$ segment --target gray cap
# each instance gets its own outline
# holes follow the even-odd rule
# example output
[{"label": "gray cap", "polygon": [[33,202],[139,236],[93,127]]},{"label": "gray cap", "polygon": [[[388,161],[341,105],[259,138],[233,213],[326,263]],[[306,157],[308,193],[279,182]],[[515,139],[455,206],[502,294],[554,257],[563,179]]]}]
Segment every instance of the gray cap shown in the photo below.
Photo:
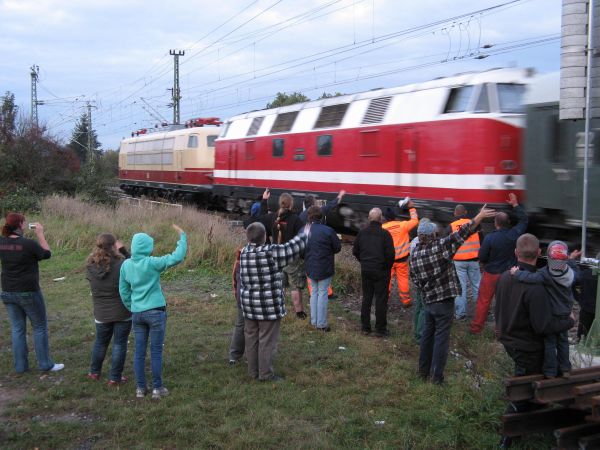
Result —
[{"label": "gray cap", "polygon": [[419,235],[433,235],[437,230],[437,225],[429,220],[421,220],[418,226],[417,233]]}]

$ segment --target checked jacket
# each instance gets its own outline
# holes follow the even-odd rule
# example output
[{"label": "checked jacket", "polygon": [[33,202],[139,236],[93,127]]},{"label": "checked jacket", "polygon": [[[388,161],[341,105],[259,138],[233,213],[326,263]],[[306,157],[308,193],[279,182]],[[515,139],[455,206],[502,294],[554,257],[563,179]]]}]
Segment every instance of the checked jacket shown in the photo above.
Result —
[{"label": "checked jacket", "polygon": [[281,319],[286,313],[284,301],[282,278],[281,270],[287,265],[299,259],[305,249],[307,238],[306,234],[299,234],[284,244],[274,244],[258,245],[249,243],[241,250],[240,259],[240,298],[243,315],[247,319],[260,321]]},{"label": "checked jacket", "polygon": [[418,242],[409,257],[410,271],[410,277],[422,294],[424,303],[429,304],[456,297],[461,294],[461,286],[453,262],[454,255],[467,238],[472,234],[471,227],[471,221],[461,226],[457,231],[442,239],[437,239],[424,243]]}]

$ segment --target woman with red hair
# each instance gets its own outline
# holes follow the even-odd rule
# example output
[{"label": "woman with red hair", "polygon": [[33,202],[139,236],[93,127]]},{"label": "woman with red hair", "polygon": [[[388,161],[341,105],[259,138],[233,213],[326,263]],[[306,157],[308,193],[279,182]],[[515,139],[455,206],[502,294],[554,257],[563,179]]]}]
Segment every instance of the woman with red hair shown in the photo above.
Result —
[{"label": "woman with red hair", "polygon": [[25,216],[15,213],[8,213],[0,238],[1,283],[2,291],[0,295],[7,309],[11,324],[12,336],[12,347],[15,369],[18,374],[28,371],[28,350],[26,340],[26,319],[29,318],[32,327],[35,350],[39,371],[59,371],[64,368],[64,364],[55,364],[50,356],[49,350],[47,321],[45,304],[39,283],[39,274],[38,261],[52,257],[50,249],[43,232],[43,226],[38,223],[29,225],[34,230],[39,242],[23,237],[25,225]]}]

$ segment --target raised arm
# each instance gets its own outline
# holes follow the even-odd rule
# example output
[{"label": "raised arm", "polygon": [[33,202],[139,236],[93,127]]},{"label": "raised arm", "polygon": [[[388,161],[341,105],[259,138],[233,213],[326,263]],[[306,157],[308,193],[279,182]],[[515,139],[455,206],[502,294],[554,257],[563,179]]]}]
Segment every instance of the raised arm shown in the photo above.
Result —
[{"label": "raised arm", "polygon": [[179,234],[179,239],[175,250],[171,254],[160,257],[151,258],[152,264],[155,269],[161,272],[165,270],[178,264],[183,261],[186,255],[187,249],[187,238],[185,232],[174,223],[173,227]]},{"label": "raised arm", "polygon": [[321,208],[323,216],[325,216],[334,208],[340,203],[342,199],[346,192],[345,190],[341,190],[338,194],[334,199],[329,201],[324,205]]},{"label": "raised arm", "polygon": [[517,197],[514,193],[510,193],[509,196],[508,203],[512,206],[518,221],[516,225],[509,231],[511,238],[515,239],[524,234],[527,229],[528,221],[528,217],[523,207],[519,205]]},{"label": "raised arm", "polygon": [[307,235],[302,232],[284,244],[271,244],[270,249],[273,257],[278,268],[281,269],[299,258],[302,254],[306,246],[307,240]]}]

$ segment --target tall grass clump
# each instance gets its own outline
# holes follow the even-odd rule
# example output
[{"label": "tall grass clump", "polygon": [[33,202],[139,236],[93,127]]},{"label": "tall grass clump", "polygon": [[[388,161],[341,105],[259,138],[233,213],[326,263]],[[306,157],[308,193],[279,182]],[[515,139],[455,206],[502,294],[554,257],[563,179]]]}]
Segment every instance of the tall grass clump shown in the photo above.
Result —
[{"label": "tall grass clump", "polygon": [[113,208],[105,205],[91,204],[80,199],[61,196],[49,196],[43,201],[40,216],[36,218],[44,225],[46,236],[52,248],[59,251],[86,251],[91,249],[98,234],[105,232],[113,233],[128,246],[134,233],[145,232],[154,238],[155,244],[154,254],[164,254],[173,251],[177,236],[170,226],[175,222],[185,230],[188,238],[188,255],[182,267],[190,269],[201,265],[214,270],[229,270],[236,250],[244,244],[244,237],[241,229],[232,227],[221,217],[188,207],[161,207],[151,209],[143,205],[120,204]]}]

